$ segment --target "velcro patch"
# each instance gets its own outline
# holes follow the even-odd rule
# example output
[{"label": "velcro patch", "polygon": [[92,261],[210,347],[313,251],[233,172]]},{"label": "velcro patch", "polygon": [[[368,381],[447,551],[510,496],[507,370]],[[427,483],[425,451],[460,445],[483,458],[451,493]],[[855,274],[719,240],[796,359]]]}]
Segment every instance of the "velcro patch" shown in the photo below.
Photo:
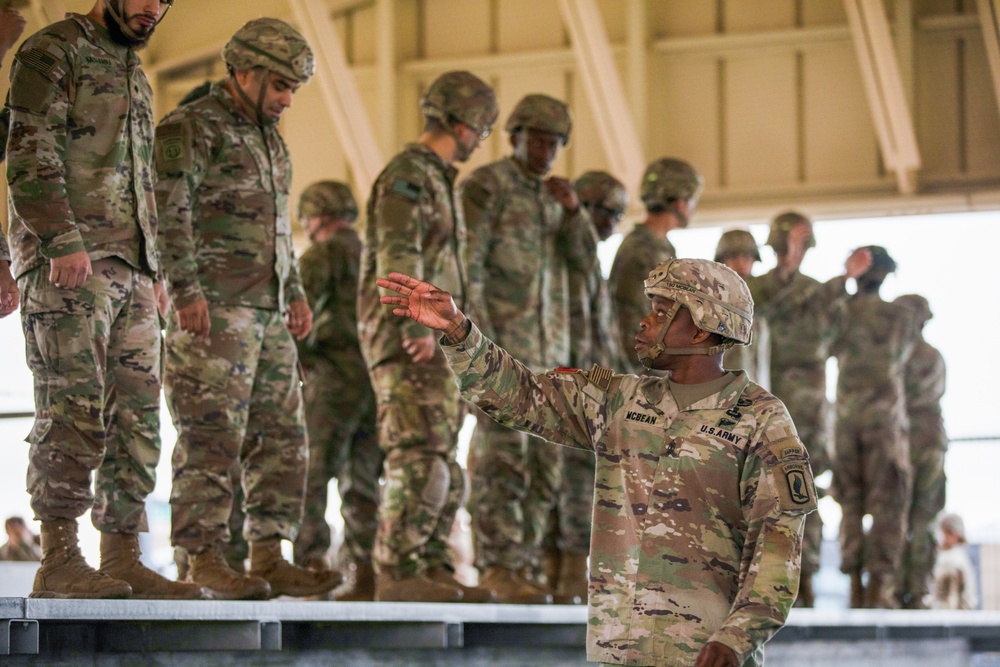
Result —
[{"label": "velcro patch", "polygon": [[411,201],[418,201],[423,189],[419,186],[403,179],[396,179],[391,185],[390,192]]},{"label": "velcro patch", "polygon": [[155,133],[155,158],[159,170],[182,170],[191,165],[191,152],[185,124],[181,123],[172,123],[157,127]]},{"label": "velcro patch", "polygon": [[604,391],[609,390],[611,379],[614,373],[611,369],[601,367],[595,364],[589,372],[588,375],[590,382],[596,385]]},{"label": "velcro patch", "polygon": [[780,508],[784,511],[796,511],[807,512],[816,508],[816,500],[811,479],[811,473],[806,462],[794,462],[781,465],[776,470],[776,483]]},{"label": "velcro patch", "polygon": [[37,48],[33,48],[18,56],[19,62],[23,65],[31,68],[45,75],[48,79],[58,63],[57,59],[43,50]]}]

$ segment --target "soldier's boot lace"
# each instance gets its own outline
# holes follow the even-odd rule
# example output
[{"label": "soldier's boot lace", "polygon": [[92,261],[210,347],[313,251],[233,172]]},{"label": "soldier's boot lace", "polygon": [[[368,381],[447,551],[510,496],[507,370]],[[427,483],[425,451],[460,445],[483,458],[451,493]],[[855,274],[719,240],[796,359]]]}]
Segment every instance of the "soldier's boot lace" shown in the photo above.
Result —
[{"label": "soldier's boot lace", "polygon": [[69,518],[42,522],[41,526],[42,560],[34,580],[31,598],[68,598],[103,599],[128,598],[132,593],[132,588],[127,582],[119,580],[92,568],[83,557],[78,547],[77,522]]},{"label": "soldier's boot lace", "polygon": [[282,557],[280,539],[272,538],[250,542],[250,575],[266,580],[270,586],[270,597],[284,596],[299,597],[319,596],[326,593],[342,583],[343,577],[340,572],[335,570],[315,571],[292,564]]},{"label": "soldier's boot lace", "polygon": [[396,577],[386,572],[380,572],[376,584],[376,601],[422,602],[438,602],[445,603],[460,602],[463,597],[463,591],[455,587],[433,581],[425,575],[404,575]]},{"label": "soldier's boot lace", "polygon": [[560,557],[560,571],[558,577],[558,584],[553,595],[554,603],[559,604],[582,604],[587,601],[589,584],[588,563],[588,555],[563,551]]},{"label": "soldier's boot lace", "polygon": [[352,563],[349,567],[351,571],[351,581],[350,588],[335,598],[339,601],[375,601],[376,581],[374,567],[370,561]]},{"label": "soldier's boot lace", "polygon": [[494,591],[488,588],[477,586],[468,586],[462,583],[455,578],[454,570],[446,565],[428,569],[427,576],[430,580],[435,582],[459,589],[462,593],[461,602],[476,603],[491,603],[496,601],[496,596]]},{"label": "soldier's boot lace", "polygon": [[492,566],[486,569],[479,586],[493,590],[497,598],[497,602],[517,604],[552,604],[552,596],[534,586],[520,577],[516,571],[502,566]]},{"label": "soldier's boot lace", "polygon": [[218,544],[214,544],[200,554],[189,554],[189,565],[188,580],[207,588],[213,598],[229,600],[267,600],[271,592],[270,584],[262,578],[235,572],[227,563]]},{"label": "soldier's boot lace", "polygon": [[139,561],[141,554],[138,535],[123,533],[102,533],[100,546],[101,564],[99,571],[113,578],[127,582],[132,588],[132,598],[137,599],[192,600],[206,599],[207,595],[203,588],[197,584],[179,581],[172,581],[149,569]]}]

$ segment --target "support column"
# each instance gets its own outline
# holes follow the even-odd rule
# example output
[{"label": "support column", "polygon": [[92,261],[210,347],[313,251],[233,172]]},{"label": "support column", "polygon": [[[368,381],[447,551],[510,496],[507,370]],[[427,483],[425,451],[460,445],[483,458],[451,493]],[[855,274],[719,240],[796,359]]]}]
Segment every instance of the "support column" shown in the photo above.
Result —
[{"label": "support column", "polygon": [[987,57],[990,69],[993,87],[998,106],[1000,108],[1000,0],[977,0],[977,4]]}]

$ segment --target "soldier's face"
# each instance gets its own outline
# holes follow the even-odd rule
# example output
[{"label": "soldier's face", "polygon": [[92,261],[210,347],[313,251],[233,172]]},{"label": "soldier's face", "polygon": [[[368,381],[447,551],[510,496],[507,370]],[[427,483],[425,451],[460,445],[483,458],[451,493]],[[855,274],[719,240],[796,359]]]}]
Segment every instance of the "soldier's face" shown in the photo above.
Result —
[{"label": "soldier's face", "polygon": [[125,22],[136,34],[145,37],[151,35],[161,17],[171,3],[164,0],[125,0],[124,7]]},{"label": "soldier's face", "polygon": [[236,71],[237,81],[250,100],[259,101],[260,111],[264,121],[277,122],[285,110],[291,106],[294,93],[301,87],[301,83],[273,72],[259,69],[248,71]]},{"label": "soldier's face", "polygon": [[742,278],[746,280],[750,277],[755,260],[754,256],[747,254],[732,256],[725,258],[723,262],[726,266],[734,271]]},{"label": "soldier's face", "polygon": [[[644,350],[662,341],[666,348],[676,348],[697,347],[696,343],[704,337],[704,333],[695,325],[688,309],[682,306],[670,319],[669,314],[676,301],[659,296],[654,296],[650,313],[640,323],[640,332],[635,337],[637,354],[641,357]],[[670,370],[675,368],[677,360],[682,357],[673,356],[666,352],[661,352],[648,366],[657,370]]]},{"label": "soldier's face", "polygon": [[615,226],[623,217],[623,213],[615,210],[610,209],[600,204],[592,204],[587,207],[600,240],[605,240],[610,237],[614,230]]},{"label": "soldier's face", "polygon": [[558,134],[534,129],[523,129],[511,136],[511,140],[515,157],[530,173],[541,176],[547,174],[556,158],[561,144],[561,138]]}]

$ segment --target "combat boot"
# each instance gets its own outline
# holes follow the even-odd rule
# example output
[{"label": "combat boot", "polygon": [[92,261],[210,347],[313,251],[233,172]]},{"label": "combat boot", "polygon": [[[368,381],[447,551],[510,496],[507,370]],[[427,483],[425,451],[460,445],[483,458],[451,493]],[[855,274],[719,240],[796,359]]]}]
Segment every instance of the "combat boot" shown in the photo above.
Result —
[{"label": "combat boot", "polygon": [[42,522],[41,527],[41,543],[43,553],[40,566],[36,573],[30,598],[67,598],[100,599],[128,598],[132,593],[132,587],[126,582],[112,577],[89,566],[79,550],[77,534],[77,522],[68,518]]},{"label": "combat boot", "polygon": [[560,559],[560,571],[558,577],[558,585],[553,595],[554,604],[584,604],[588,598],[589,579],[588,568],[588,555],[568,552],[562,552]]},{"label": "combat boot", "polygon": [[812,581],[812,573],[802,572],[800,578],[799,589],[797,597],[794,604],[797,607],[810,608],[814,607],[815,599]]},{"label": "combat boot", "polygon": [[509,568],[498,566],[490,566],[486,571],[480,581],[480,586],[492,590],[495,594],[499,603],[523,604],[552,604],[552,596],[537,588],[521,578],[518,573]]},{"label": "combat boot", "polygon": [[169,580],[144,566],[139,559],[141,553],[139,545],[138,535],[126,533],[102,533],[100,546],[101,558],[100,572],[114,578],[127,582],[132,588],[132,598],[137,599],[190,600],[206,599],[208,594],[198,584]]},{"label": "combat boot", "polygon": [[270,598],[284,595],[294,597],[303,597],[323,595],[342,583],[343,578],[339,571],[333,570],[318,572],[297,566],[284,559],[281,553],[280,539],[273,538],[250,542],[250,575],[265,579],[270,585]]},{"label": "combat boot", "polygon": [[350,565],[353,572],[351,587],[343,594],[337,596],[335,600],[342,601],[375,601],[376,583],[374,568],[369,560],[364,562],[356,562]]},{"label": "combat boot", "polygon": [[189,567],[188,580],[206,588],[214,599],[233,600],[265,600],[270,596],[271,590],[270,584],[262,578],[237,573],[228,566],[218,544],[214,544],[201,554],[189,554]]},{"label": "combat boot", "polygon": [[463,595],[460,601],[471,603],[489,603],[496,602],[496,594],[492,589],[475,586],[468,586],[463,584],[456,579],[453,571],[446,566],[442,566],[428,570],[427,575],[429,579],[441,584],[459,589]]},{"label": "combat boot", "polygon": [[456,587],[432,581],[425,575],[415,575],[396,578],[387,573],[380,573],[377,580],[375,598],[379,601],[422,602],[434,602],[449,603],[462,601],[463,591]]},{"label": "combat boot", "polygon": [[862,575],[860,570],[853,570],[849,573],[850,577],[850,596],[849,600],[850,608],[855,609],[865,608],[865,589],[862,580]]}]

